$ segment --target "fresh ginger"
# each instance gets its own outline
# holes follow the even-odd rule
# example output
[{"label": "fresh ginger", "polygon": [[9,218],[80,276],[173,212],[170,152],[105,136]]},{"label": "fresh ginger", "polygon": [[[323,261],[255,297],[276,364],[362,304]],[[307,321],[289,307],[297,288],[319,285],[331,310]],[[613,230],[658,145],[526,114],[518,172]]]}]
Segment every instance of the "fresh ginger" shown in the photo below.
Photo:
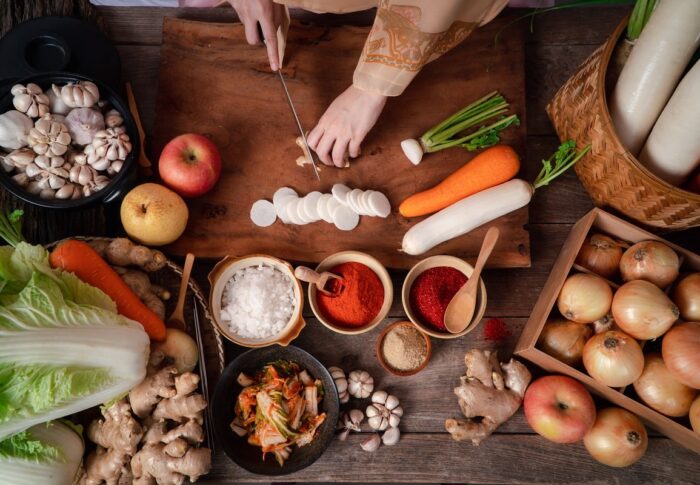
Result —
[{"label": "fresh ginger", "polygon": [[494,432],[496,428],[509,419],[520,407],[526,389],[531,379],[531,374],[523,364],[513,359],[504,365],[498,361],[496,353],[488,350],[472,349],[465,354],[466,375],[461,377],[461,384],[454,389],[462,412],[467,420],[446,419],[445,427],[455,440],[471,440],[474,445],[478,445],[482,440]]},{"label": "fresh ginger", "polygon": [[176,395],[162,400],[158,403],[153,411],[152,415],[154,419],[159,420],[166,419],[181,423],[188,420],[193,420],[200,424],[203,422],[203,411],[208,404],[202,395],[194,392],[197,388],[199,383],[199,376],[193,373],[187,372],[175,377],[175,383]]},{"label": "fresh ginger", "polygon": [[87,432],[88,438],[99,446],[125,454],[133,455],[136,452],[138,443],[142,440],[144,432],[141,426],[133,417],[130,406],[126,399],[122,399],[103,411],[104,419],[92,421],[88,427]]},{"label": "fresh ginger", "polygon": [[[187,476],[193,483],[202,475],[207,473],[211,466],[211,451],[206,448],[189,448],[183,456],[175,457],[168,455],[165,451],[166,444],[147,445],[134,455],[131,461],[131,469],[135,479],[133,484],[150,484],[156,482],[160,485],[182,485]],[[172,452],[173,448],[168,450]]]},{"label": "fresh ginger", "polygon": [[148,272],[154,272],[163,268],[167,262],[165,255],[160,251],[151,249],[144,246],[138,245],[126,238],[115,238],[110,241],[104,240],[96,240],[89,243],[98,253],[112,265],[123,266],[136,266]]},{"label": "fresh ginger", "polygon": [[113,266],[114,270],[119,274],[122,279],[144,304],[163,320],[165,319],[165,305],[162,298],[156,293],[155,288],[161,288],[157,291],[164,292],[162,288],[152,285],[148,276],[144,271],[117,266]]},{"label": "fresh ginger", "polygon": [[129,392],[129,400],[134,413],[140,418],[144,418],[151,414],[154,408],[159,402],[161,398],[173,398],[177,393],[175,386],[175,376],[177,373],[177,368],[173,366],[168,366],[147,377],[138,385]]},{"label": "fresh ginger", "polygon": [[127,468],[130,455],[115,449],[108,450],[98,445],[97,449],[88,456],[85,463],[85,471],[80,482],[81,485],[101,485],[105,483],[108,485],[116,485],[120,483],[122,476],[128,474]]}]

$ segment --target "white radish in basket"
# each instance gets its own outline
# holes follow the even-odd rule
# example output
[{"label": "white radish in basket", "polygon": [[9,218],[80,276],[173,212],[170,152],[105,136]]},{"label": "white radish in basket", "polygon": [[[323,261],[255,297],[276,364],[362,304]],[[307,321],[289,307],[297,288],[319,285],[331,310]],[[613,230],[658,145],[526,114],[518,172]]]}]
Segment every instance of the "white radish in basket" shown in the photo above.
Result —
[{"label": "white radish in basket", "polygon": [[696,62],[694,66],[684,77],[661,114],[639,156],[640,161],[653,173],[673,185],[680,185],[700,163],[700,89],[700,62]]},{"label": "white radish in basket", "polygon": [[590,149],[590,145],[577,153],[574,141],[570,140],[560,146],[556,153],[547,160],[543,160],[543,168],[533,184],[520,179],[513,179],[465,198],[432,215],[410,228],[403,237],[402,251],[410,255],[421,255],[441,243],[465,234],[480,226],[527,205],[530,201],[536,189],[546,185],[576,163]]},{"label": "white radish in basket", "polygon": [[634,155],[638,155],[653,126],[674,90],[684,70],[700,43],[700,0],[661,0],[647,23],[620,74],[610,102],[610,109],[612,120],[618,135],[624,146]]}]

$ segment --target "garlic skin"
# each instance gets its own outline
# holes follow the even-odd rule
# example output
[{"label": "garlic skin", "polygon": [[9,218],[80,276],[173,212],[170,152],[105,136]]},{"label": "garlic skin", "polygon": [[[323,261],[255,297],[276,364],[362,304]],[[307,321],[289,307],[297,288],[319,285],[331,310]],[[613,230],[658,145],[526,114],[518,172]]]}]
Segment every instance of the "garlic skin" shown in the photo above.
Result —
[{"label": "garlic skin", "polygon": [[377,450],[381,444],[381,439],[378,433],[373,433],[367,440],[363,441],[360,445],[363,450],[369,452],[373,452]]},{"label": "garlic skin", "polygon": [[400,439],[400,431],[398,427],[394,427],[387,429],[383,434],[381,438],[384,445],[388,446],[392,446],[398,443]]},{"label": "garlic skin", "polygon": [[[328,367],[329,372],[334,381],[339,397],[340,403],[344,404],[348,402],[350,398],[348,391],[348,382],[344,371],[340,368],[335,366]],[[109,169],[114,170],[114,162]]]},{"label": "garlic skin", "polygon": [[355,370],[350,373],[348,377],[348,391],[350,395],[356,398],[363,399],[370,396],[374,388],[374,380],[368,372],[363,370]]},{"label": "garlic skin", "polygon": [[15,110],[10,110],[0,115],[0,147],[7,150],[14,150],[28,146],[28,135],[34,124],[30,118],[25,114]]},{"label": "garlic skin", "polygon": [[80,81],[73,84],[67,84],[61,88],[61,99],[69,108],[84,107],[88,108],[94,106],[99,101],[99,89],[95,84],[89,81]]},{"label": "garlic skin", "polygon": [[105,121],[103,116],[99,111],[89,108],[75,108],[66,115],[64,122],[69,132],[74,143],[78,145],[86,145],[91,144],[97,132],[105,129]]},{"label": "garlic skin", "polygon": [[113,128],[122,126],[124,121],[122,116],[120,112],[115,109],[111,109],[105,113],[104,119],[106,127]]},{"label": "garlic skin", "polygon": [[52,84],[51,88],[47,89],[44,93],[48,97],[49,103],[49,108],[50,112],[54,115],[65,115],[72,109],[67,105],[65,104],[61,96],[61,89],[56,84]]}]

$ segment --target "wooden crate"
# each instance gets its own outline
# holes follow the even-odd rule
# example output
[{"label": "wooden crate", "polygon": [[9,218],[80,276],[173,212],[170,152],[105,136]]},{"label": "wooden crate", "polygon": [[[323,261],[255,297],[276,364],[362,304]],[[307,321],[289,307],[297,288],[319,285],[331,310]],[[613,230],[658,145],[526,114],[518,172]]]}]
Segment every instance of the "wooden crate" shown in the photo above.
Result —
[{"label": "wooden crate", "polygon": [[631,243],[647,240],[657,240],[663,242],[675,250],[683,258],[683,270],[700,271],[700,256],[689,251],[599,209],[595,208],[575,224],[563,246],[516,346],[515,354],[538,365],[549,372],[567,375],[583,383],[590,391],[635,414],[647,424],[690,450],[700,453],[700,436],[690,428],[669,417],[665,416],[618,390],[609,387],[595,380],[583,371],[567,365],[537,348],[536,344],[539,336],[555,305],[560,290],[571,271],[580,248],[592,229]]}]

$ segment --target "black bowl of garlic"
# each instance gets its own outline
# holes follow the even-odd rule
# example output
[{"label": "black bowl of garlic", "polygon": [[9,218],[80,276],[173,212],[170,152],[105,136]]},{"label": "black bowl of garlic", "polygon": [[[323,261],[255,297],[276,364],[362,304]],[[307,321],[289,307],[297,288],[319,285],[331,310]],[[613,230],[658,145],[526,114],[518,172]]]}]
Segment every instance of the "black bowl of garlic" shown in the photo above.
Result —
[{"label": "black bowl of garlic", "polygon": [[98,202],[107,203],[117,200],[131,188],[136,174],[136,158],[139,152],[139,140],[137,128],[126,103],[112,90],[102,83],[79,75],[57,73],[32,76],[15,83],[0,99],[0,185],[17,197],[31,204],[47,208],[69,209],[93,204]]}]

